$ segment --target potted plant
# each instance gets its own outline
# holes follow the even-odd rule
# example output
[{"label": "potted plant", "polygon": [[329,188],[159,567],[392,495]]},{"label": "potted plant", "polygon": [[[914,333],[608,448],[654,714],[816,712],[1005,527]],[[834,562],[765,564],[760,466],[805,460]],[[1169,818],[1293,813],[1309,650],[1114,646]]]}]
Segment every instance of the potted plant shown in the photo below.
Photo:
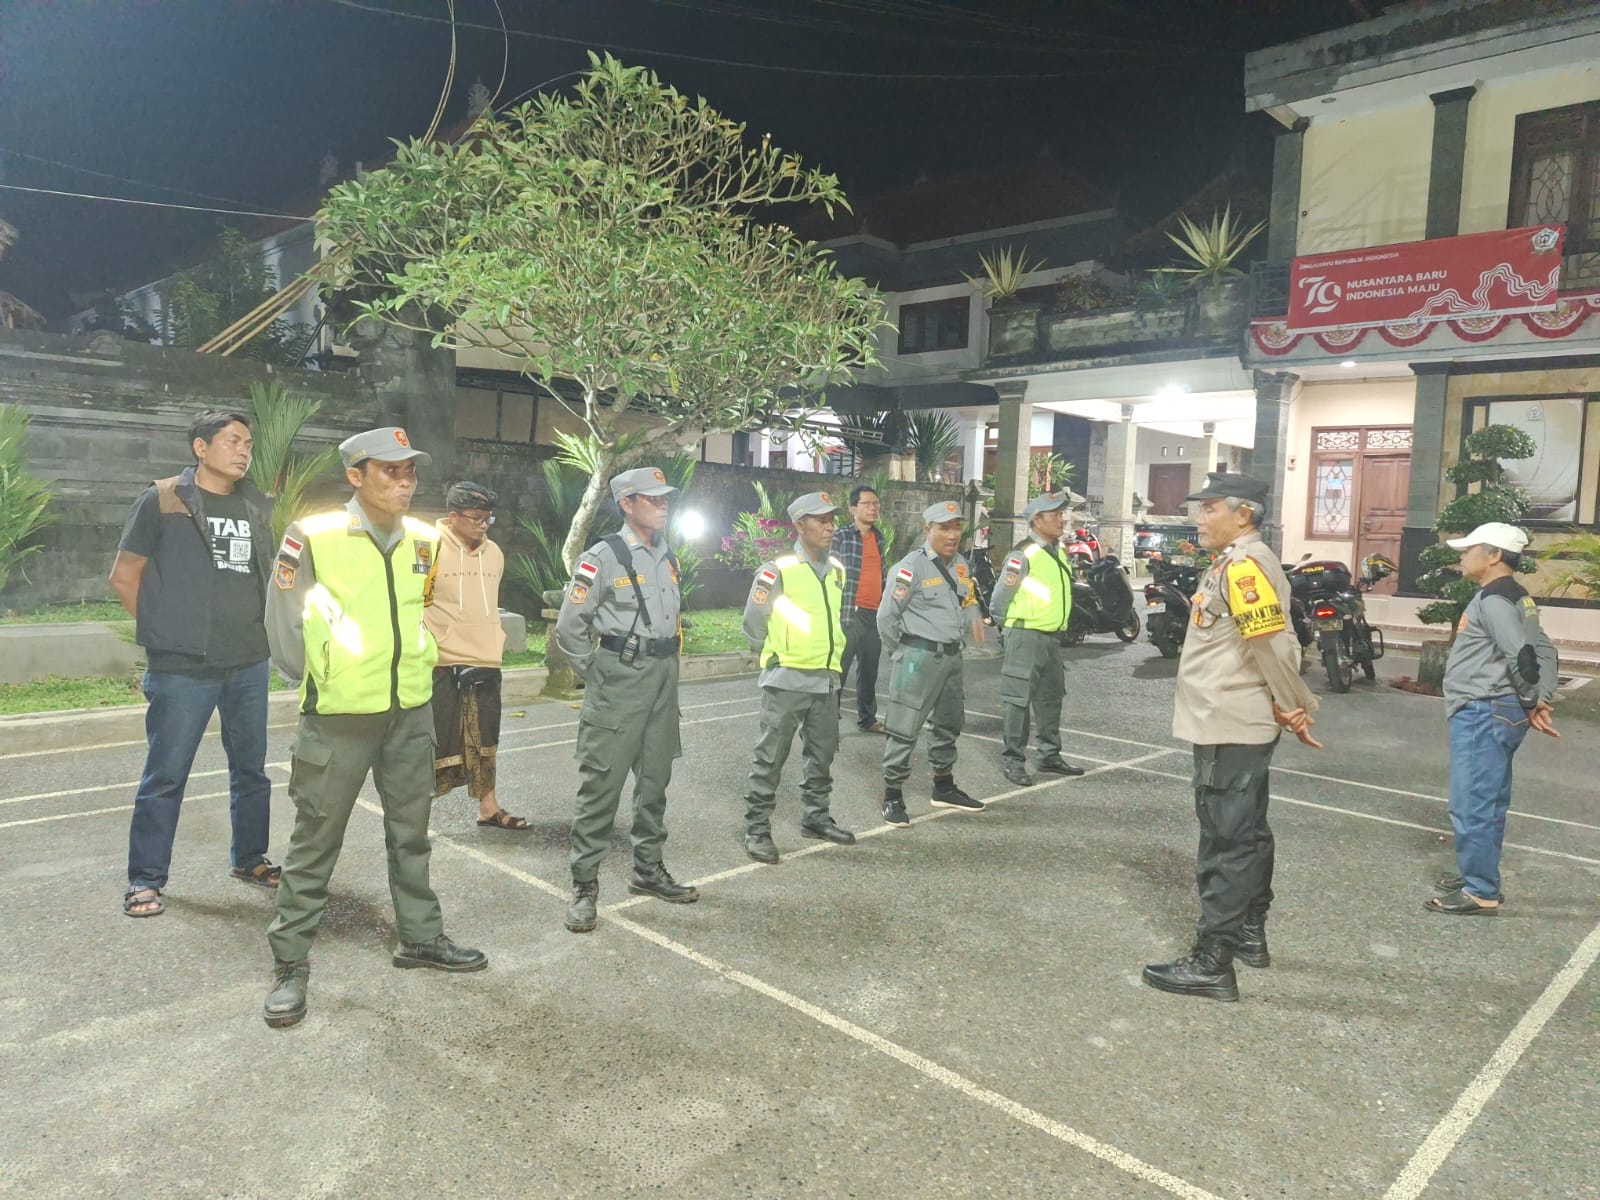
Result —
[{"label": "potted plant", "polygon": [[1213,212],[1210,222],[1202,226],[1184,213],[1179,216],[1180,234],[1166,234],[1192,265],[1170,268],[1175,274],[1186,277],[1199,299],[1202,321],[1208,325],[1227,320],[1236,283],[1244,274],[1234,265],[1248,246],[1265,228],[1265,222],[1259,222],[1247,230],[1232,214],[1230,204],[1220,213]]},{"label": "potted plant", "polygon": [[984,273],[980,276],[963,273],[968,282],[992,302],[1014,297],[1021,288],[1027,275],[1038,270],[1044,265],[1042,259],[1029,263],[1025,246],[1014,254],[1012,248],[1008,246],[999,250],[993,257],[980,252],[979,259]]}]

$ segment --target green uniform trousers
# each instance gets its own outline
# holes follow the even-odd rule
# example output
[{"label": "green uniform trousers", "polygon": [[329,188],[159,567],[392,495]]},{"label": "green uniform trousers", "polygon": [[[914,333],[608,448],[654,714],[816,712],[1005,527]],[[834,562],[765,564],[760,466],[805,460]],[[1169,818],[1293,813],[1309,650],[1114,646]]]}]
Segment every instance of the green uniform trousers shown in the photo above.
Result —
[{"label": "green uniform trousers", "polygon": [[441,906],[429,882],[431,844],[427,833],[432,801],[434,739],[431,706],[366,715],[302,714],[293,749],[289,796],[296,809],[295,824],[276,897],[276,913],[268,928],[268,941],[277,960],[294,961],[307,958],[328,901],[330,880],[339,856],[352,809],[370,770],[382,803],[389,881],[399,939],[404,942],[426,942],[444,933]]},{"label": "green uniform trousers", "polygon": [[1264,917],[1271,904],[1275,843],[1267,818],[1270,762],[1277,740],[1262,744],[1194,745],[1194,793],[1200,834],[1197,856],[1197,885],[1201,907],[1196,940],[1235,947],[1246,916]]},{"label": "green uniform trousers", "polygon": [[580,714],[576,749],[580,783],[570,838],[572,879],[582,882],[594,881],[611,843],[617,809],[630,769],[635,777],[631,834],[635,864],[659,864],[665,839],[666,790],[671,778],[673,760],[681,754],[678,657],[642,658],[632,665],[623,664],[615,652],[598,648],[585,678],[585,700]]},{"label": "green uniform trousers", "polygon": [[801,783],[802,825],[823,828],[828,822],[832,780],[830,768],[838,747],[838,694],[799,692],[764,686],[762,693],[760,732],[755,746],[747,793],[746,833],[770,833],[771,819],[782,769],[790,752],[796,732],[800,735],[803,774]]},{"label": "green uniform trousers", "polygon": [[1057,634],[1019,628],[1007,628],[1004,632],[1004,654],[1000,687],[1004,744],[1001,758],[1008,765],[1023,766],[1030,732],[1030,711],[1037,728],[1038,755],[1041,761],[1061,755],[1060,723],[1065,677]]},{"label": "green uniform trousers", "polygon": [[934,776],[950,776],[957,760],[956,740],[964,726],[963,660],[959,651],[951,654],[903,644],[893,657],[885,711],[886,738],[883,759],[883,773],[886,784],[898,788],[909,775],[912,752],[924,723],[929,726],[928,760]]}]

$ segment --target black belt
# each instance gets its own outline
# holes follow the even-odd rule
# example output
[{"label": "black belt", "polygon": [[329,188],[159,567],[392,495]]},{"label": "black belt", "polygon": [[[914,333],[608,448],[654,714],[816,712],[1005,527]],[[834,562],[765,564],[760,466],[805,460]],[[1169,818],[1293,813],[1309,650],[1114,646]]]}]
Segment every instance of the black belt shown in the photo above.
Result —
[{"label": "black belt", "polygon": [[[674,637],[658,639],[639,639],[640,653],[648,657],[676,657],[679,653],[679,640]],[[618,635],[607,635],[599,637],[599,645],[606,649],[620,653],[624,647],[625,637]]]},{"label": "black belt", "polygon": [[915,635],[904,635],[901,640],[903,644],[908,645],[946,655],[954,655],[959,653],[961,649],[960,641],[942,643]]}]

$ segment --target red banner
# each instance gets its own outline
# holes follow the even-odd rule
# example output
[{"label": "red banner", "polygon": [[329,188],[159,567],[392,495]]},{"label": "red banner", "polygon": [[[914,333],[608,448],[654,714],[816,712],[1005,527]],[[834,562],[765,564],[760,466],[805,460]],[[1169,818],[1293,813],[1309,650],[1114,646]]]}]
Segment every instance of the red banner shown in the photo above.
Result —
[{"label": "red banner", "polygon": [[1288,331],[1302,333],[1550,310],[1556,306],[1564,225],[1551,225],[1341,251],[1295,259],[1292,265]]}]

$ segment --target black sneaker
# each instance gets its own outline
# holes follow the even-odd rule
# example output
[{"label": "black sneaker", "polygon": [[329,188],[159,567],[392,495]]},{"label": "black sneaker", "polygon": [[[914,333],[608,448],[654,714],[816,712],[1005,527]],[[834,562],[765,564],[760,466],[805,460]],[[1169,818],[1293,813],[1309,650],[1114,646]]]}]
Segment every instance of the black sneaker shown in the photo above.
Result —
[{"label": "black sneaker", "polygon": [[903,803],[902,794],[899,789],[887,789],[883,804],[883,817],[885,822],[893,826],[902,828],[909,827],[911,822]]},{"label": "black sneaker", "polygon": [[986,807],[984,803],[970,796],[957,786],[950,777],[943,780],[936,780],[931,802],[934,807],[948,808],[971,812],[985,811]]}]

